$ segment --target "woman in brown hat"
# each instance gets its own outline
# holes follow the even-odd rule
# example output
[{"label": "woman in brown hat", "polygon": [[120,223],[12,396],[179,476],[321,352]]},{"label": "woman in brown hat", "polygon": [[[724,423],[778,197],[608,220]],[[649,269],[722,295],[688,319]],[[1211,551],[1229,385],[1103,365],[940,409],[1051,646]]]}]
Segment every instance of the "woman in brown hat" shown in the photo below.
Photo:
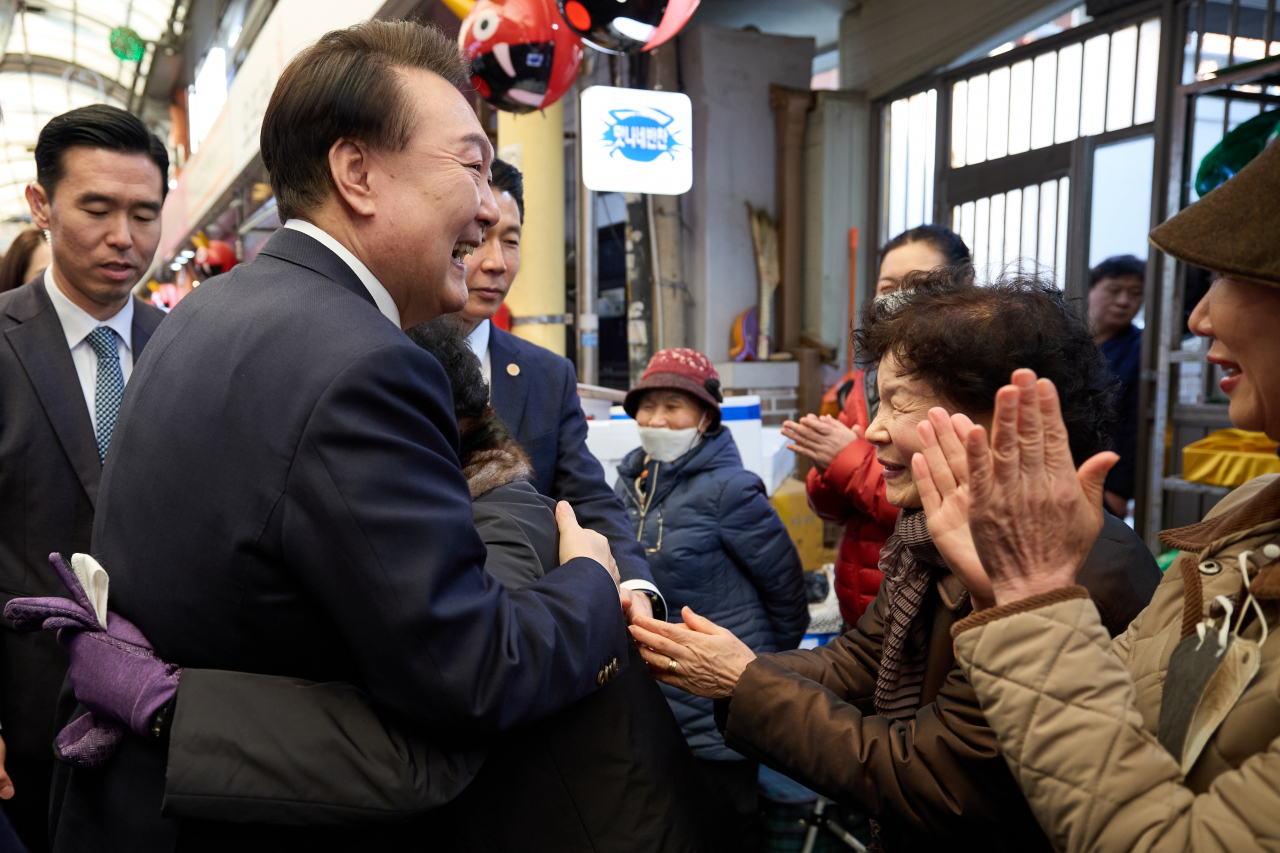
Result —
[{"label": "woman in brown hat", "polygon": [[[627,394],[623,408],[638,422],[641,444],[619,463],[616,489],[628,512],[637,539],[643,544],[653,577],[671,608],[668,618],[679,622],[681,609],[687,606],[725,626],[757,653],[795,649],[810,622],[800,558],[781,519],[769,503],[760,477],[745,469],[731,433],[721,425],[721,396],[719,375],[706,355],[693,349],[677,348],[656,352],[641,379]],[[712,701],[663,685],[663,691],[711,791],[721,829],[731,850],[752,850],[758,845],[757,762],[727,747],[714,722]]]},{"label": "woman in brown hat", "polygon": [[[916,469],[937,487],[925,505],[935,539],[945,530],[966,544],[947,558],[978,558],[974,582],[990,584],[995,604],[954,627],[956,652],[1038,821],[1059,851],[1274,851],[1280,836],[1280,511],[1280,475],[1260,476],[1226,497],[1200,523],[1162,533],[1163,542],[1182,551],[1149,604],[1122,636],[1110,641],[1086,592],[1075,584],[1077,570],[1102,520],[1101,489],[1114,455],[1099,454],[1075,469],[1064,441],[1057,391],[1052,384],[1023,369],[997,395],[990,451],[981,428],[941,421]],[[1170,255],[1216,272],[1216,280],[1189,320],[1192,332],[1214,340],[1207,356],[1227,371],[1221,382],[1235,425],[1280,439],[1280,149],[1273,143],[1236,176],[1152,232],[1150,241]]]}]

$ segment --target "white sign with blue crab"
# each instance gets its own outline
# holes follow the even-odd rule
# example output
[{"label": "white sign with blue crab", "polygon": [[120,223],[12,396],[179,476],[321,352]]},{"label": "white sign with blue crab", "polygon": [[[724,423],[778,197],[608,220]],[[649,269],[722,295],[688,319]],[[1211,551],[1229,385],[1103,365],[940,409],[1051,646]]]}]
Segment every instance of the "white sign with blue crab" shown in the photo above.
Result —
[{"label": "white sign with blue crab", "polygon": [[688,192],[692,185],[692,110],[690,98],[681,93],[600,86],[592,86],[581,93],[581,142],[583,181],[588,189],[599,192],[620,192],[677,195]]}]

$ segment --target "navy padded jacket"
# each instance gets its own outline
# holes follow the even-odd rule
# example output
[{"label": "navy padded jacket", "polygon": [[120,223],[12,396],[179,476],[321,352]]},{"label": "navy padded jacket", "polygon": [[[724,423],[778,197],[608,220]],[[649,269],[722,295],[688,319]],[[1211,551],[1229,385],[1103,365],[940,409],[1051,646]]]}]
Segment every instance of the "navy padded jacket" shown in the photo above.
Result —
[{"label": "navy padded jacket", "polygon": [[[636,491],[636,480],[646,468],[643,448],[634,449],[619,465],[616,489],[622,498],[657,585],[668,602],[668,621],[682,624],[681,609],[685,606],[732,632],[758,654],[796,649],[810,621],[800,558],[780,517],[769,503],[760,477],[744,469],[730,431],[720,427],[674,463],[649,462],[647,484],[643,493]],[[713,702],[661,684],[694,755],[703,759],[734,760],[743,757],[726,746],[713,721]]]}]

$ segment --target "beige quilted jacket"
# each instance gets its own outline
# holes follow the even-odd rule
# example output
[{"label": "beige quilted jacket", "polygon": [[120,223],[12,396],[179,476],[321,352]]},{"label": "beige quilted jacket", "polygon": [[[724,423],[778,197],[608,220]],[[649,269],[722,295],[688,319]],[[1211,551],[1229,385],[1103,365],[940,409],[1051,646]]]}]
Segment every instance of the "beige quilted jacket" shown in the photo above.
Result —
[{"label": "beige quilted jacket", "polygon": [[[1227,497],[1200,524],[1164,533],[1162,539],[1185,552],[1166,575],[1151,602],[1125,633],[1111,641],[1083,587],[1073,587],[974,614],[953,627],[958,659],[1036,817],[1058,851],[1106,853],[1201,851],[1228,853],[1280,850],[1280,560],[1263,557],[1266,546],[1280,544],[1280,474],[1254,479]],[[1177,761],[1156,739],[1166,669],[1173,649],[1209,611],[1216,595],[1236,596],[1242,587],[1238,555],[1252,550],[1253,588],[1267,615],[1271,634],[1262,648],[1262,666],[1184,778]],[[1247,621],[1241,636],[1259,640],[1260,625]]]}]

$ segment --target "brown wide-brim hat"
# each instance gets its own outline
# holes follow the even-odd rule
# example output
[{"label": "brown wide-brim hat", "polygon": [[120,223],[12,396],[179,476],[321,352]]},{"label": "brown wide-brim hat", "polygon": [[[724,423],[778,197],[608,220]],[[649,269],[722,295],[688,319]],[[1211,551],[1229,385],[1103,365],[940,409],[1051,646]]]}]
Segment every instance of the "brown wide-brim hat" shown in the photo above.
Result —
[{"label": "brown wide-brim hat", "polygon": [[1216,272],[1280,288],[1280,144],[1273,142],[1233,177],[1150,232],[1149,241],[1166,253],[1185,262]]},{"label": "brown wide-brim hat", "polygon": [[647,377],[627,392],[623,406],[628,416],[634,419],[642,397],[646,391],[656,389],[668,390],[672,389],[681,391],[695,398],[705,406],[710,416],[709,431],[719,426],[722,414],[720,405],[706,388],[687,377],[677,374],[655,374]]},{"label": "brown wide-brim hat", "polygon": [[644,392],[655,389],[672,389],[684,392],[703,403],[711,415],[711,422],[708,429],[715,429],[721,421],[721,402],[722,398],[719,375],[709,358],[698,351],[686,348],[676,348],[659,351],[652,357],[640,381],[628,391],[622,407],[633,420]]}]

